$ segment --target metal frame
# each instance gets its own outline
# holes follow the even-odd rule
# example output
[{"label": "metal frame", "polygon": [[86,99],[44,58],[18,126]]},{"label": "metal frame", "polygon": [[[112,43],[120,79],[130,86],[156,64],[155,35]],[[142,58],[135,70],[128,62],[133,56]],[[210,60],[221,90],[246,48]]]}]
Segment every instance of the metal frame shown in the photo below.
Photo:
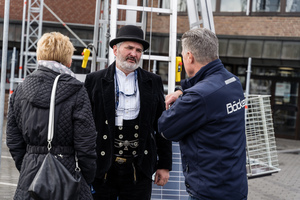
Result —
[{"label": "metal frame", "polygon": [[[111,4],[116,6],[111,8],[110,31],[110,35],[113,39],[116,35],[117,31],[117,25],[133,24],[139,26],[146,32],[145,28],[143,18],[141,23],[136,22],[136,18],[133,22],[131,16],[129,21],[126,14],[126,21],[118,21],[118,10],[123,10],[130,11],[131,13],[139,11],[143,12],[143,14],[146,12],[152,12],[168,14],[170,15],[169,47],[169,56],[154,56],[150,54],[148,55],[143,55],[141,59],[160,61],[169,61],[168,70],[168,93],[174,92],[175,86],[175,64],[176,52],[177,30],[177,0],[170,1],[170,9],[157,8],[146,6],[137,6],[137,0],[131,0],[129,5],[125,5],[119,4],[117,0],[111,0]],[[109,65],[114,61],[114,56],[113,51],[111,48],[109,51]],[[150,42],[150,52],[151,50],[151,40]]]},{"label": "metal frame", "polygon": [[[22,44],[25,37],[26,40],[25,49],[24,53],[20,55],[25,57],[24,64],[24,78],[29,74],[30,74],[37,69],[37,60],[35,55],[30,54],[30,52],[36,52],[37,44],[39,38],[41,37],[42,33],[43,14],[44,0],[29,0],[28,4],[27,19],[27,25],[26,34],[25,36],[23,31],[22,34],[22,42],[21,40]],[[23,13],[23,17],[26,17],[25,16]],[[23,18],[23,22],[24,21],[26,20]],[[24,59],[21,57],[20,60]],[[26,4],[23,5],[26,6]]]},{"label": "metal frame", "polygon": [[211,4],[211,1],[209,0],[201,0],[199,1],[201,9],[201,14],[202,18],[203,19],[199,20],[198,12],[199,8],[198,10],[197,0],[187,0],[187,5],[188,15],[189,19],[190,29],[199,28],[200,28],[201,23],[205,29],[206,28],[214,32],[215,34],[215,31],[213,19]]}]

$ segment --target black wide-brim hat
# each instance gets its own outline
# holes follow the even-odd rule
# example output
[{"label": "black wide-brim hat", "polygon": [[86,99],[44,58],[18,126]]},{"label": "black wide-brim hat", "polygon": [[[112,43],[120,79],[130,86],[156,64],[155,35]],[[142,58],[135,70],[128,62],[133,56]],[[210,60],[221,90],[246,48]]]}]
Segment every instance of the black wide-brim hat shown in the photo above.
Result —
[{"label": "black wide-brim hat", "polygon": [[121,27],[118,32],[116,38],[111,40],[109,44],[112,49],[113,47],[113,46],[121,42],[126,41],[130,41],[137,42],[141,44],[142,44],[143,48],[144,51],[148,49],[149,48],[149,44],[148,41],[144,40],[143,37],[144,35],[143,30],[136,26],[132,25],[127,25],[122,27]]}]

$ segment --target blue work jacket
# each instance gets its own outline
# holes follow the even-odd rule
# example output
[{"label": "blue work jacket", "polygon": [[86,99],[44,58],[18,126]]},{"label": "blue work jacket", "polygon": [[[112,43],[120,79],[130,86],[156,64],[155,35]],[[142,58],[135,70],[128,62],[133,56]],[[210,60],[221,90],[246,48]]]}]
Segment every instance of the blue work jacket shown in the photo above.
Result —
[{"label": "blue work jacket", "polygon": [[181,84],[184,91],[182,97],[178,98],[174,104],[167,110],[163,112],[158,122],[158,126],[159,130],[166,139],[174,141],[179,141],[181,153],[183,173],[185,177],[185,183],[187,192],[191,195],[202,200],[214,199],[233,200],[247,199],[248,188],[246,166],[246,147],[245,124],[245,101],[242,87],[238,78],[226,70],[220,59],[211,62],[199,70],[194,77],[182,81]]}]

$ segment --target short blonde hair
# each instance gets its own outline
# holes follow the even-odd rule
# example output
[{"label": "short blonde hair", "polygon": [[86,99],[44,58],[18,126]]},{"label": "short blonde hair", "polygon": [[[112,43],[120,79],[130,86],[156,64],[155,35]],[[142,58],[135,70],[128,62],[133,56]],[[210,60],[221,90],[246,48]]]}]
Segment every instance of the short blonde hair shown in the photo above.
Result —
[{"label": "short blonde hair", "polygon": [[37,44],[37,60],[51,60],[59,62],[64,65],[67,66],[71,63],[71,60],[75,49],[73,45],[70,41],[69,37],[66,36],[58,32],[51,32],[49,33],[45,33],[40,39]]}]

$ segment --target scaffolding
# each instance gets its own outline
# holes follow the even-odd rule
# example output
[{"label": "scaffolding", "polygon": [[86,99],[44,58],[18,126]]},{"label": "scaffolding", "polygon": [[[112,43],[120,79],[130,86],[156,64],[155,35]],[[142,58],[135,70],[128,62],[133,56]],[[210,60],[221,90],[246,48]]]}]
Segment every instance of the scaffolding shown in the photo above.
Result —
[{"label": "scaffolding", "polygon": [[[29,0],[27,4],[27,0],[24,0],[23,15],[23,19],[22,21],[23,23],[22,30],[25,30],[25,21],[27,22],[26,32],[25,36],[23,31],[22,33],[21,42],[21,45],[23,45],[25,40],[25,51],[23,51],[23,46],[22,46],[21,50],[20,59],[19,75],[20,77],[23,69],[23,55],[24,57],[24,77],[36,70],[37,68],[36,51],[38,39],[41,37],[42,33],[43,11],[43,7],[44,1],[42,0]],[[26,5],[28,5],[27,16],[27,20],[25,20],[26,15],[24,12],[26,12]]]},{"label": "scaffolding", "polygon": [[269,175],[280,171],[278,159],[277,154],[275,137],[273,125],[271,105],[270,104],[270,95],[250,95],[246,97],[247,101],[246,114],[246,125],[247,151],[247,174],[249,178],[265,175]]}]

